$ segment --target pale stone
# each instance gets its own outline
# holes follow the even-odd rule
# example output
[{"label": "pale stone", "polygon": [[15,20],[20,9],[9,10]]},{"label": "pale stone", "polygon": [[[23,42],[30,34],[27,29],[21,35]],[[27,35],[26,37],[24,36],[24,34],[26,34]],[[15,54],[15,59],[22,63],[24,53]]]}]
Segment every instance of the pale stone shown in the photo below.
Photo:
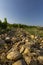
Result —
[{"label": "pale stone", "polygon": [[11,42],[10,37],[6,37],[5,40],[5,42]]},{"label": "pale stone", "polygon": [[19,60],[13,63],[12,65],[26,65],[25,61],[22,59],[23,60]]},{"label": "pale stone", "polygon": [[24,46],[22,46],[20,50],[20,53],[23,53],[24,49]]},{"label": "pale stone", "polygon": [[7,59],[12,60],[17,60],[21,58],[21,54],[17,51],[13,51],[11,52],[7,55]]},{"label": "pale stone", "polygon": [[34,35],[31,35],[31,38],[34,39],[35,38]]},{"label": "pale stone", "polygon": [[35,36],[35,39],[37,39],[37,36]]},{"label": "pale stone", "polygon": [[43,43],[43,39],[41,42]]},{"label": "pale stone", "polygon": [[31,56],[24,56],[25,61],[27,64],[28,65],[29,65],[31,60]]},{"label": "pale stone", "polygon": [[38,56],[38,60],[42,65],[43,63],[43,56]]},{"label": "pale stone", "polygon": [[30,51],[27,47],[26,49],[25,49],[23,54],[25,54],[25,55],[31,52]]}]

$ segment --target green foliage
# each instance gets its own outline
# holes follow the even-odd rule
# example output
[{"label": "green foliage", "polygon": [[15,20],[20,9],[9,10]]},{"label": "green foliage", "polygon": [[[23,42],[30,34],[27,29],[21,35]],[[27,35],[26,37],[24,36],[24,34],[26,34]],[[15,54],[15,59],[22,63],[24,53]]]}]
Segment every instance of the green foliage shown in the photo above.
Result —
[{"label": "green foliage", "polygon": [[5,29],[7,28],[7,20],[8,19],[4,18],[4,22],[2,24],[2,28]]},{"label": "green foliage", "polygon": [[5,29],[7,28],[7,20],[8,19],[4,18],[4,22],[3,23],[0,19],[0,28]]},{"label": "green foliage", "polygon": [[0,19],[0,29],[2,26],[2,21]]}]

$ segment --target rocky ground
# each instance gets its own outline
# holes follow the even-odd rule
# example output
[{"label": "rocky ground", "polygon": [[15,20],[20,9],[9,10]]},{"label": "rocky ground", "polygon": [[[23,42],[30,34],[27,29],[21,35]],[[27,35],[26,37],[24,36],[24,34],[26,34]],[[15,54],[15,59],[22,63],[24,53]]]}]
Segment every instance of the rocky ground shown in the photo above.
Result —
[{"label": "rocky ground", "polygon": [[43,65],[43,37],[39,37],[39,36],[32,35],[28,32],[21,28],[22,29],[17,28],[19,29],[13,29],[6,33],[0,35],[0,65]]}]

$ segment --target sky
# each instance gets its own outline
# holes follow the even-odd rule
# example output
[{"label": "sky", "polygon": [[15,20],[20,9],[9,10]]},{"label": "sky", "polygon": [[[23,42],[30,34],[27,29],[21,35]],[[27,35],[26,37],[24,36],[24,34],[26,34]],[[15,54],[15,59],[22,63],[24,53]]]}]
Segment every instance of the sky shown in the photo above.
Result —
[{"label": "sky", "polygon": [[4,18],[6,17],[9,23],[19,23],[29,25],[36,25],[43,26],[43,0],[0,0],[0,19],[3,21]]}]

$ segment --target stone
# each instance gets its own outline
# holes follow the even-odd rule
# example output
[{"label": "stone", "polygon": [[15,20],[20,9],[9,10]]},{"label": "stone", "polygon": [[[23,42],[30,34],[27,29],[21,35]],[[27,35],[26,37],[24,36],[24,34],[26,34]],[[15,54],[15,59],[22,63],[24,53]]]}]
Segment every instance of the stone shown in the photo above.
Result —
[{"label": "stone", "polygon": [[6,42],[4,40],[0,39],[0,44],[4,44]]},{"label": "stone", "polygon": [[43,40],[40,42],[43,43]]},{"label": "stone", "polygon": [[6,62],[6,55],[7,54],[3,53],[1,55],[1,59],[0,57],[1,61]]},{"label": "stone", "polygon": [[26,65],[25,61],[22,59],[20,60],[19,60],[13,63],[12,65]]},{"label": "stone", "polygon": [[7,37],[7,33],[3,34],[6,36],[4,37]]},{"label": "stone", "polygon": [[15,33],[14,29],[11,29],[8,33],[9,36],[12,37],[16,34]]},{"label": "stone", "polygon": [[20,50],[20,53],[23,53],[25,49],[23,45]]},{"label": "stone", "polygon": [[1,37],[4,41],[5,37],[4,34],[1,34]]},{"label": "stone", "polygon": [[15,60],[15,61],[21,58],[23,56],[17,51],[13,51],[11,52],[7,55],[7,59],[11,60]]},{"label": "stone", "polygon": [[23,54],[26,55],[30,53],[30,49],[28,48],[25,49]]},{"label": "stone", "polygon": [[37,39],[37,36],[35,36],[35,39]]},{"label": "stone", "polygon": [[38,56],[38,58],[37,58],[40,63],[43,64],[43,56]]},{"label": "stone", "polygon": [[16,38],[14,37],[12,37],[11,40],[14,44],[16,42]]},{"label": "stone", "polygon": [[27,64],[28,65],[30,64],[31,60],[31,56],[25,56],[24,54],[24,57],[23,55],[24,59]]},{"label": "stone", "polygon": [[39,54],[38,54],[34,52],[32,54],[31,52],[31,57],[37,58]]},{"label": "stone", "polygon": [[32,38],[30,39],[34,39],[35,38],[34,35],[29,36]]},{"label": "stone", "polygon": [[40,65],[38,64],[36,59],[31,59],[30,64],[28,65]]},{"label": "stone", "polygon": [[5,40],[6,43],[10,43],[11,41],[10,37],[6,37]]},{"label": "stone", "polygon": [[28,37],[25,41],[26,43],[29,42]]}]

